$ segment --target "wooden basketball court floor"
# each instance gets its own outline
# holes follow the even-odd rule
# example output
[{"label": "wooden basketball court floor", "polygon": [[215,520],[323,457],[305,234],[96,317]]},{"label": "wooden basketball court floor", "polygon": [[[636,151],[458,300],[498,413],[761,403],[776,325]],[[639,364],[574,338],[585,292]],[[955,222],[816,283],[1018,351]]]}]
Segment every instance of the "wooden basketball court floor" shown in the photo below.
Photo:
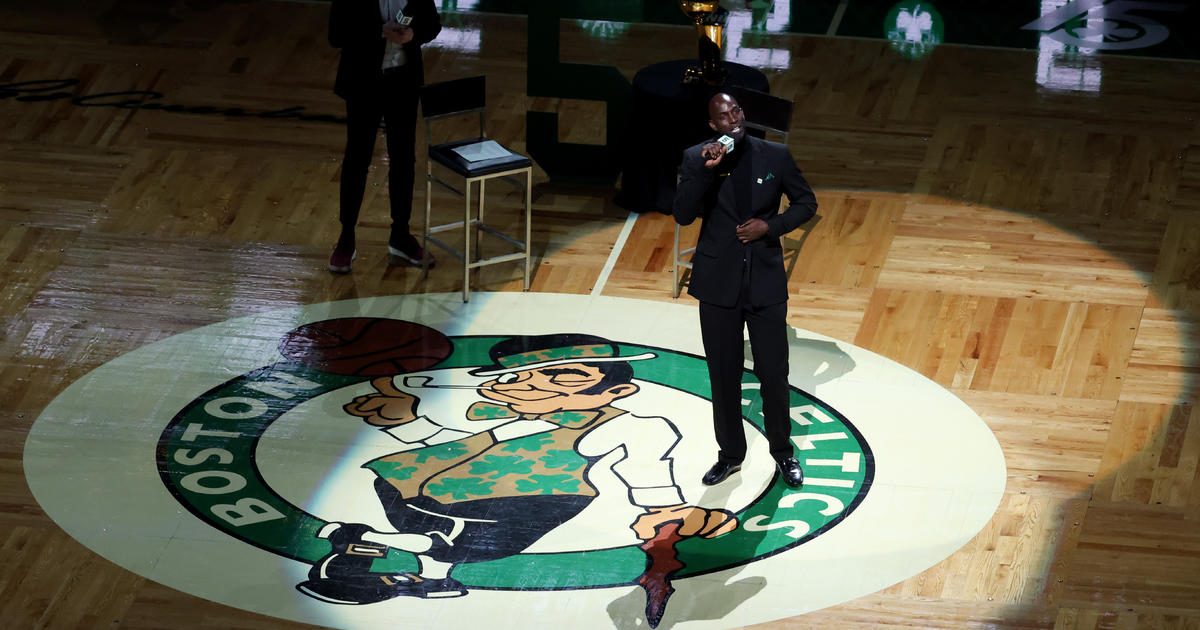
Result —
[{"label": "wooden basketball court floor", "polygon": [[[778,34],[769,44],[788,55],[788,68],[765,68],[774,93],[795,99],[790,146],[820,199],[820,215],[790,261],[789,323],[889,356],[948,388],[986,420],[1005,450],[1008,486],[994,518],[970,543],[931,569],[872,595],[762,628],[1200,628],[1200,355],[1200,65],[1191,61],[1109,56],[1092,58],[1072,88],[1040,80],[1038,51],[945,45],[914,61],[901,57],[884,41]],[[324,41],[327,6],[321,3],[104,1],[0,6],[0,84],[77,80],[50,91],[0,91],[0,401],[3,465],[0,481],[0,626],[15,628],[276,628],[309,627],[230,608],[170,589],[115,566],[71,539],[41,512],[22,476],[22,445],[34,419],[57,394],[86,372],[141,346],[206,324],[287,306],[356,297],[460,290],[461,271],[447,255],[431,273],[386,265],[387,201],[381,142],[359,231],[359,255],[352,275],[332,275],[324,268],[334,240],[343,127],[327,122],[82,105],[52,95],[155,90],[163,103],[260,112],[302,105],[306,114],[343,114],[331,88],[337,55]],[[656,212],[632,217],[612,203],[613,190],[549,186],[536,171],[533,290],[671,301],[671,219]],[[560,112],[566,142],[603,141],[603,106],[594,102],[526,97],[526,20],[521,16],[465,12],[427,51],[428,80],[488,74],[490,135],[519,151],[525,149],[524,114],[529,109]],[[689,28],[634,23],[601,40],[567,20],[561,27],[563,61],[615,64],[628,79],[645,64],[692,55],[696,42]],[[474,279],[476,291],[521,291],[520,268],[515,264],[482,269]],[[493,185],[488,196],[501,222],[514,217],[521,197]],[[450,217],[456,198],[434,199]]]}]

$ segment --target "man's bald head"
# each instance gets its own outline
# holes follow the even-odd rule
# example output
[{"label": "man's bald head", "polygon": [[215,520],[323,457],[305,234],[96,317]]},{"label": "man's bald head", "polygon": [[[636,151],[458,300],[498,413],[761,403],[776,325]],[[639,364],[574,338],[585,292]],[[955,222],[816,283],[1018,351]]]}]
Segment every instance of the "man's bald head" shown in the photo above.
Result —
[{"label": "man's bald head", "polygon": [[714,119],[719,111],[723,108],[734,107],[738,106],[736,99],[728,93],[721,92],[713,95],[708,104],[709,117]]},{"label": "man's bald head", "polygon": [[732,138],[737,142],[741,141],[745,135],[744,122],[744,115],[735,98],[726,93],[718,93],[711,98],[708,105],[708,110],[710,118],[709,124],[714,131]]}]

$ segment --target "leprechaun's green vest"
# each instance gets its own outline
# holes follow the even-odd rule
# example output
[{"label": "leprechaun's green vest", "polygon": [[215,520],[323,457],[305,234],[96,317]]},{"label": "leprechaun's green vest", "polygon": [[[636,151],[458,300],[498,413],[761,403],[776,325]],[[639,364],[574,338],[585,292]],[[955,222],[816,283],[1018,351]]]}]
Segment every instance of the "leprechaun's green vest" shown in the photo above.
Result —
[{"label": "leprechaun's green vest", "polygon": [[577,450],[577,442],[591,430],[625,412],[617,408],[607,407],[597,411],[564,411],[533,418],[560,425],[553,429],[509,440],[497,441],[491,432],[479,433],[464,439],[392,454],[372,461],[364,465],[400,491],[403,497],[426,496],[445,504],[489,498],[540,495],[563,495],[596,496],[598,491],[583,476],[591,462]]}]

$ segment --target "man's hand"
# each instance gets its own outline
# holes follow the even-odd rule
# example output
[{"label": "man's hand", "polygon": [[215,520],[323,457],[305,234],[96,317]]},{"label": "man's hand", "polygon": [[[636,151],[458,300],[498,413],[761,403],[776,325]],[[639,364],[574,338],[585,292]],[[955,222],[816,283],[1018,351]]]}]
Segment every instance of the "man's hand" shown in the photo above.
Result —
[{"label": "man's hand", "polygon": [[652,540],[661,525],[670,522],[682,522],[677,533],[681,536],[700,536],[706,538],[713,538],[732,531],[739,525],[732,513],[722,509],[709,510],[701,507],[678,504],[680,505],[649,509],[630,526],[641,540]]},{"label": "man's hand", "polygon": [[371,381],[377,392],[357,397],[343,407],[347,413],[363,418],[367,423],[376,426],[393,426],[406,423],[415,419],[418,400],[414,395],[395,389],[390,376],[376,378]]},{"label": "man's hand", "polygon": [[725,154],[725,146],[717,142],[714,142],[703,145],[701,155],[705,160],[704,164],[706,168],[713,168],[721,162]]},{"label": "man's hand", "polygon": [[390,22],[383,25],[382,36],[390,42],[397,45],[405,44],[411,41],[414,36],[413,30],[409,27],[394,22]]},{"label": "man's hand", "polygon": [[753,218],[736,227],[736,232],[737,238],[743,243],[747,243],[759,239],[767,233],[769,228],[768,224],[764,220],[757,218]]}]

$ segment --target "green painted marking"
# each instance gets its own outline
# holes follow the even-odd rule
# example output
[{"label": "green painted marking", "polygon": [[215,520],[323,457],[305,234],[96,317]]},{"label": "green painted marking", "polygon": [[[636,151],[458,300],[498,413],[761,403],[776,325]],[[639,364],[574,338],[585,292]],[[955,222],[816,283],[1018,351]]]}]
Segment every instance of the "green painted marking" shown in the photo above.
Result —
[{"label": "green painted marking", "polygon": [[558,138],[559,122],[557,113],[528,111],[526,115],[526,135],[529,154],[545,169],[552,181],[560,181],[613,184],[620,169],[619,147],[629,115],[632,86],[615,66],[560,62],[559,37],[560,6],[558,0],[530,0],[527,30],[527,94],[532,97],[565,98],[605,102],[606,106],[605,122],[606,144],[601,145],[560,142]]},{"label": "green painted marking", "polygon": [[588,461],[576,451],[572,450],[547,450],[547,454],[538,459],[544,463],[546,467],[551,469],[562,468],[566,471],[574,471],[584,466]]},{"label": "green painted marking", "polygon": [[585,421],[591,416],[587,414],[570,411],[562,411],[544,416],[545,419],[560,424],[576,424]]},{"label": "green painted marking", "polygon": [[490,479],[497,479],[512,474],[529,474],[537,462],[517,456],[485,455],[482,459],[471,462],[469,472],[476,475],[485,476],[491,475]]},{"label": "green painted marking", "polygon": [[566,474],[546,475],[532,475],[527,479],[518,480],[515,485],[517,490],[524,493],[535,493],[543,495],[550,495],[557,491],[569,494],[579,492],[580,480],[574,476]]},{"label": "green painted marking", "polygon": [[540,433],[509,441],[500,449],[505,452],[518,452],[523,451],[537,452],[542,450],[546,444],[553,443],[553,439],[545,433]]},{"label": "green painted marking", "polygon": [[491,488],[496,483],[478,478],[459,478],[447,477],[436,483],[427,485],[425,489],[431,496],[449,496],[455,500],[467,500],[473,497],[481,497],[493,494]]}]

